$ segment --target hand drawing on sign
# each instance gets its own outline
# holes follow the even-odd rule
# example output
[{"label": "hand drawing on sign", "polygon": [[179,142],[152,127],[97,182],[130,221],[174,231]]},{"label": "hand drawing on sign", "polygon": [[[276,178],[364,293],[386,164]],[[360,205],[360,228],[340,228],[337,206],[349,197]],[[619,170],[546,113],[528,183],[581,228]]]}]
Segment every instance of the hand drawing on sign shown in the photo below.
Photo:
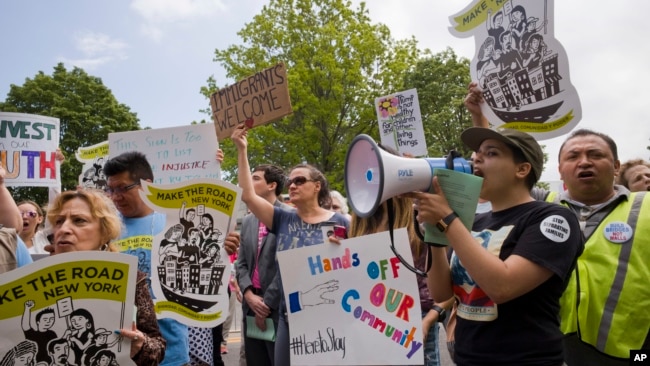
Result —
[{"label": "hand drawing on sign", "polygon": [[289,298],[290,312],[293,313],[303,310],[305,307],[309,307],[326,304],[335,304],[334,300],[325,296],[339,289],[338,280],[331,280],[324,283],[316,285],[311,289],[303,292],[301,291],[289,294]]}]

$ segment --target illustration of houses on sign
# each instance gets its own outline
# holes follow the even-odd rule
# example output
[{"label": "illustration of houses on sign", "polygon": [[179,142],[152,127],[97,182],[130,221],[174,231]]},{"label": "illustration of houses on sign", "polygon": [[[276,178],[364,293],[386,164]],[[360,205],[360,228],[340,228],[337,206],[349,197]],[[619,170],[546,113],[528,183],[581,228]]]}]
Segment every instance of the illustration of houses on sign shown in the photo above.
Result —
[{"label": "illustration of houses on sign", "polygon": [[485,102],[482,106],[483,113],[492,125],[520,130],[531,134],[539,140],[560,136],[572,130],[581,118],[581,107],[578,95],[570,81],[568,59],[563,47],[554,35],[554,0],[479,0],[473,2],[460,12],[450,17],[452,34],[463,38],[473,36],[476,44],[476,53],[470,64],[471,77],[482,89]]}]

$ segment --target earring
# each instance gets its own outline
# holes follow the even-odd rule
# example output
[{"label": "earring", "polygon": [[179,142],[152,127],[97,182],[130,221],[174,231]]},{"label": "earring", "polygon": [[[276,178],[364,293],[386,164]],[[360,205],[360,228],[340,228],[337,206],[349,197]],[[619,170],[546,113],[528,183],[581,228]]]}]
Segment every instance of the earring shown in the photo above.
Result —
[{"label": "earring", "polygon": [[106,243],[104,244],[100,247],[100,251],[106,251],[108,249],[109,245],[110,244]]}]

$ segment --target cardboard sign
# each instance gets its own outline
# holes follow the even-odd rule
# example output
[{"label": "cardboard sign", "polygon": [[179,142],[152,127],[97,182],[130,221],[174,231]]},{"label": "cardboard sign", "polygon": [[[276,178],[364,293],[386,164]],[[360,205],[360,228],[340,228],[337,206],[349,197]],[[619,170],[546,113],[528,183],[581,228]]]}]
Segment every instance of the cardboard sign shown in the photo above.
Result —
[{"label": "cardboard sign", "polygon": [[282,62],[272,67],[264,70],[219,90],[211,95],[210,101],[218,142],[230,137],[234,129],[243,122],[250,128],[272,122],[292,113],[292,109],[290,101],[286,68]]}]

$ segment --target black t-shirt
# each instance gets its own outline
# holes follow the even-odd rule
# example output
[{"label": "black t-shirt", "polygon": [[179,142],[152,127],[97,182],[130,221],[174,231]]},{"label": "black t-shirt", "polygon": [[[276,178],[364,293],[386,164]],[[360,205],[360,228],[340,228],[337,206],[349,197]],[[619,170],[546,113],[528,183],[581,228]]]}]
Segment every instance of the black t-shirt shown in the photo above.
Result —
[{"label": "black t-shirt", "polygon": [[454,292],[459,301],[455,334],[455,355],[457,365],[561,365],[563,360],[562,335],[559,329],[559,299],[565,288],[568,277],[583,246],[583,242],[578,222],[574,214],[564,207],[544,202],[535,201],[513,207],[506,210],[477,215],[473,228],[473,234],[483,247],[503,260],[516,254],[550,270],[554,273],[548,280],[529,292],[504,304],[495,304],[470,277],[454,253],[451,260]]},{"label": "black t-shirt", "polygon": [[182,238],[187,239],[189,238],[189,230],[194,227],[194,223],[191,221],[189,221],[184,218],[180,218],[180,223],[184,228],[184,230],[182,234]]},{"label": "black t-shirt", "polygon": [[58,338],[57,334],[53,330],[49,329],[43,332],[31,328],[24,331],[25,338],[32,341],[36,342],[38,347],[38,351],[36,357],[36,362],[44,362],[49,364],[52,361],[47,350],[47,344],[52,340]]}]

